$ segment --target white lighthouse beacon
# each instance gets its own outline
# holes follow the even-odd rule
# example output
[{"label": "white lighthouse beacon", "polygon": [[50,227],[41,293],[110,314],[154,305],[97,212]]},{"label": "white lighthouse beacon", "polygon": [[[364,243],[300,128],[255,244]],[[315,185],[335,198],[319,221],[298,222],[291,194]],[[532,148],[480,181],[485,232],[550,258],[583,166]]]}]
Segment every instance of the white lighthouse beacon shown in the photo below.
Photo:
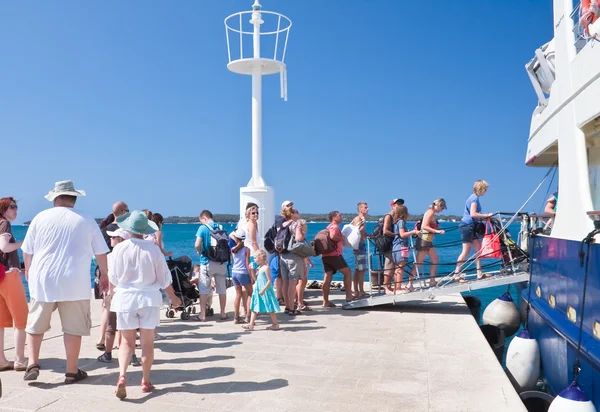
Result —
[{"label": "white lighthouse beacon", "polygon": [[[262,75],[280,74],[281,99],[287,100],[287,79],[285,57],[289,33],[292,23],[290,19],[279,13],[263,10],[259,1],[255,0],[251,11],[245,11],[232,14],[225,19],[225,23],[228,53],[228,69],[234,73],[252,76],[252,176],[246,187],[240,188],[240,210],[241,222],[245,221],[245,207],[248,202],[255,202],[259,207],[260,217],[258,223],[259,243],[262,248],[262,237],[273,224],[275,215],[274,198],[274,190],[265,183],[262,174]],[[265,47],[263,52],[269,53],[261,55],[261,41]],[[262,32],[261,26],[265,27]]]}]

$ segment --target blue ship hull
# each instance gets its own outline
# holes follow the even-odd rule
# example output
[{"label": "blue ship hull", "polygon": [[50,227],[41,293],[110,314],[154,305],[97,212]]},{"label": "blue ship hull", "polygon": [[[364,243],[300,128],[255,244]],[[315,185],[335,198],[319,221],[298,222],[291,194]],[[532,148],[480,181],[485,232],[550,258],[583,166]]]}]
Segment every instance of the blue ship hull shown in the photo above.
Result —
[{"label": "blue ship hull", "polygon": [[[531,309],[529,315],[529,328],[540,346],[543,372],[550,390],[555,396],[573,381],[573,369],[577,356],[577,348],[579,339],[585,276],[585,264],[582,268],[580,258],[581,242],[565,240],[541,236],[530,238],[530,259],[531,281],[529,288],[522,291],[522,300],[531,302]],[[590,251],[589,270],[586,293],[580,361],[579,385],[600,411],[600,245],[592,245]],[[583,249],[587,257],[588,245],[584,245]],[[596,336],[593,334],[596,321]]]}]

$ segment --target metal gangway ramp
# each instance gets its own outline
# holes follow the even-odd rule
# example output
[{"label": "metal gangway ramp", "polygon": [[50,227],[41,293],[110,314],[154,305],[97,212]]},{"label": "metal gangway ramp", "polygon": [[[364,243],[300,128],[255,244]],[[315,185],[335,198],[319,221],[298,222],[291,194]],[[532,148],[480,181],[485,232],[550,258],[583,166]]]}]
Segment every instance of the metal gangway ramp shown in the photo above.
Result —
[{"label": "metal gangway ramp", "polygon": [[[395,294],[386,294],[381,287],[374,286],[371,280],[371,295],[368,297],[348,302],[343,305],[343,309],[353,309],[415,301],[421,301],[432,300],[439,296],[459,293],[529,281],[529,273],[522,271],[511,272],[503,271],[488,272],[488,274],[493,276],[479,280],[466,278],[466,283],[460,283],[450,281],[444,285],[442,278],[438,278],[439,286],[431,287],[427,287],[421,279],[415,280],[415,287],[413,292],[403,292]],[[370,271],[369,275],[372,280],[373,272],[382,272],[380,271]],[[379,292],[374,289],[379,287]]]},{"label": "metal gangway ramp", "polygon": [[[502,248],[506,258],[500,259],[500,269],[486,272],[489,277],[478,279],[475,274],[468,274],[463,271],[459,275],[463,282],[455,281],[453,273],[436,277],[436,286],[428,287],[429,278],[425,279],[417,267],[413,290],[409,292],[401,289],[398,293],[386,293],[383,287],[383,258],[375,248],[371,238],[367,240],[367,255],[369,279],[369,296],[348,302],[343,305],[343,309],[352,309],[409,302],[432,300],[439,296],[447,295],[530,281],[528,256],[523,250],[515,246]],[[503,230],[495,236],[501,236],[502,240],[508,244],[510,236]],[[379,270],[375,270],[371,259],[379,257]],[[411,237],[410,242],[414,261],[416,259]],[[474,263],[473,256],[466,262]],[[517,256],[518,251],[523,253]],[[467,263],[463,268],[469,267]],[[405,276],[403,281],[407,280]]]}]

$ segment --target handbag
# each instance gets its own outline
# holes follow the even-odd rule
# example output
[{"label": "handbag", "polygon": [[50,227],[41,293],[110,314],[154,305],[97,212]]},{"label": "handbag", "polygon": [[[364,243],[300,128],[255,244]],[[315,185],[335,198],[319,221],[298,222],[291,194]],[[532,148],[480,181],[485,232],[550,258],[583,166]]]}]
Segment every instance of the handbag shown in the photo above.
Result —
[{"label": "handbag", "polygon": [[305,240],[300,242],[297,241],[292,237],[290,244],[288,248],[288,252],[291,252],[303,258],[315,256],[315,251],[312,245]]},{"label": "handbag", "polygon": [[493,229],[491,222],[489,220],[486,222],[485,233],[482,242],[480,254],[480,258],[502,258],[502,254],[501,247],[500,237]]}]

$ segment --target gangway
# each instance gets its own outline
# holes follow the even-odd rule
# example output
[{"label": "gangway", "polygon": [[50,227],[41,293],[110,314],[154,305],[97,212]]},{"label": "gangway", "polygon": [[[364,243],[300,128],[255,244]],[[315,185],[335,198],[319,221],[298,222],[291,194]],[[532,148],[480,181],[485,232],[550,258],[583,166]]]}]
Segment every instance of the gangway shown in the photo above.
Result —
[{"label": "gangway", "polygon": [[509,272],[505,271],[487,272],[492,276],[484,279],[478,280],[467,278],[465,283],[461,283],[453,282],[442,285],[429,288],[423,285],[418,288],[416,284],[414,291],[395,294],[385,294],[385,292],[376,294],[372,293],[369,297],[348,302],[343,305],[343,309],[353,309],[407,302],[432,300],[439,296],[459,293],[499,286],[509,285],[516,283],[525,282],[529,280],[529,273],[524,271]]}]

